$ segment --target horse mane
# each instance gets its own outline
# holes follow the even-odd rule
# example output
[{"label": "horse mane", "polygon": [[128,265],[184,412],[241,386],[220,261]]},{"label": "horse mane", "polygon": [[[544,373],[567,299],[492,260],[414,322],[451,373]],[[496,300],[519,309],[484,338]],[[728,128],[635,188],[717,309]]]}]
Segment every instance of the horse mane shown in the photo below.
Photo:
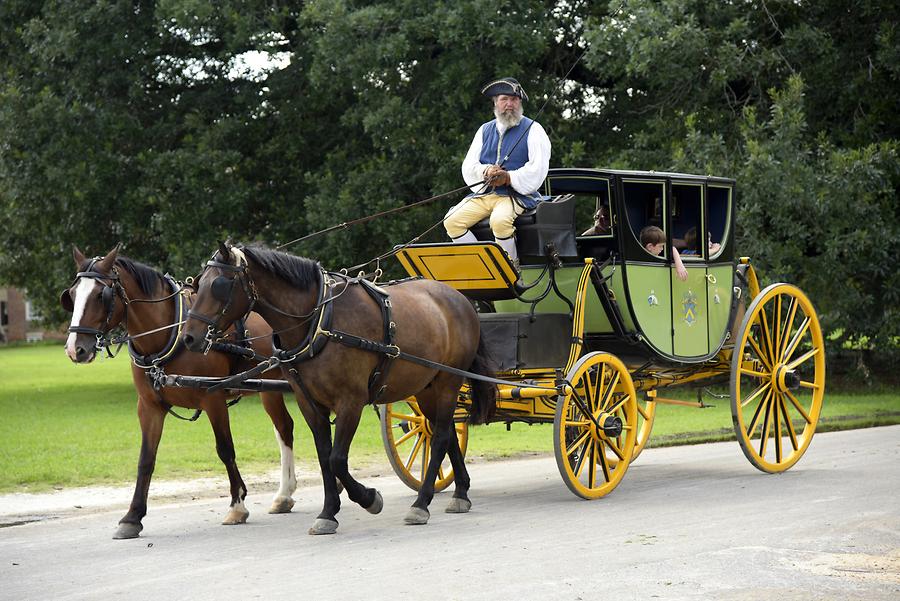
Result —
[{"label": "horse mane", "polygon": [[[154,293],[158,285],[165,284],[164,275],[155,269],[123,255],[119,255],[116,259],[116,265],[123,268],[131,274],[135,279],[141,291],[146,295],[150,295]],[[85,271],[91,263],[92,259],[87,259],[79,267],[79,271]]]},{"label": "horse mane", "polygon": [[264,269],[283,279],[296,288],[304,290],[318,282],[318,274],[321,268],[318,262],[314,260],[271,249],[261,245],[238,247]]},{"label": "horse mane", "polygon": [[132,275],[137,282],[139,287],[144,294],[149,296],[155,292],[158,285],[164,284],[164,278],[162,273],[146,265],[124,256],[118,256],[116,260],[116,264],[122,267]]}]

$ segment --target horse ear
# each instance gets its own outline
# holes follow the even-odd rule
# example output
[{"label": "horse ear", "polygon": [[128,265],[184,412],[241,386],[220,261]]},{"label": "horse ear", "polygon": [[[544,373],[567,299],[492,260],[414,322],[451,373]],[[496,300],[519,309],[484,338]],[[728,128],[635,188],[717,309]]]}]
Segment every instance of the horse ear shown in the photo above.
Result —
[{"label": "horse ear", "polygon": [[99,266],[105,271],[109,271],[114,264],[117,257],[118,253],[122,246],[121,241],[106,254],[106,256],[99,262]]},{"label": "horse ear", "polygon": [[225,241],[218,240],[219,248],[219,252],[224,262],[228,261],[230,257],[230,249]]},{"label": "horse ear", "polygon": [[76,265],[76,269],[80,269],[81,265],[86,261],[86,258],[82,252],[77,246],[73,244],[73,258]]}]

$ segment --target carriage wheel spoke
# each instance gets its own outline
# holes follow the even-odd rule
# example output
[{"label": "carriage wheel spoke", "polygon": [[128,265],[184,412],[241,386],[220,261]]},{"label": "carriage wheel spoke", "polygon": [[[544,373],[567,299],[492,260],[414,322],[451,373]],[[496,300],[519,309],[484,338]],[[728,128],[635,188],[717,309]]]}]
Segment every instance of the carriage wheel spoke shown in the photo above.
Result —
[{"label": "carriage wheel spoke", "polygon": [[590,444],[590,459],[588,467],[588,484],[589,488],[594,488],[596,485],[597,463],[597,448],[598,444],[596,441],[592,440]]},{"label": "carriage wheel spoke", "polygon": [[583,445],[586,438],[590,437],[590,432],[585,429],[580,435],[571,445],[566,448],[566,455],[570,456],[577,450],[579,446]]},{"label": "carriage wheel spoke", "polygon": [[772,416],[771,407],[771,400],[774,396],[771,394],[767,396],[767,400],[761,430],[761,436],[759,446],[759,456],[763,458],[765,457],[765,453],[769,436],[769,427]]},{"label": "carriage wheel spoke", "polygon": [[791,391],[786,391],[785,394],[808,424],[813,423],[808,413],[803,407],[798,399],[794,395]]},{"label": "carriage wheel spoke", "polygon": [[796,369],[800,365],[805,362],[809,359],[814,357],[820,353],[821,349],[817,347],[812,349],[786,365],[787,368],[791,370]]},{"label": "carriage wheel spoke", "polygon": [[760,348],[756,339],[751,336],[748,339],[748,343],[755,353],[756,353],[757,357],[767,370],[772,371],[772,364],[768,355],[764,354]]},{"label": "carriage wheel spoke", "polygon": [[788,341],[790,338],[790,333],[792,329],[798,306],[797,300],[792,298],[791,301],[788,318],[785,320],[785,324],[781,338],[779,352],[779,360],[784,361],[787,356]]},{"label": "carriage wheel spoke", "polygon": [[770,362],[769,366],[771,370],[771,362],[775,355],[772,339],[772,333],[768,324],[768,316],[764,308],[760,313],[760,333],[761,341],[766,351],[764,357]]},{"label": "carriage wheel spoke", "polygon": [[787,411],[786,405],[784,400],[784,396],[779,396],[779,402],[781,406],[781,411],[783,415],[787,431],[790,438],[793,449],[797,451],[799,447],[796,434],[790,416]]},{"label": "carriage wheel spoke", "polygon": [[781,327],[782,305],[782,296],[778,295],[775,299],[773,314],[773,319],[774,321],[772,331],[773,338],[772,343],[772,357],[776,362],[778,359],[779,353],[781,346],[781,340],[782,332]]},{"label": "carriage wheel spoke", "polygon": [[768,405],[769,399],[773,392],[769,390],[763,400],[760,402],[755,411],[752,419],[747,429],[747,433],[748,437],[752,437],[757,425],[759,419],[763,412],[762,410]]},{"label": "carriage wheel spoke", "polygon": [[640,415],[643,419],[648,420],[649,418],[649,414],[646,410],[642,405],[641,403],[637,403],[637,410]]},{"label": "carriage wheel spoke", "polygon": [[422,445],[423,441],[425,437],[420,433],[413,446],[407,458],[405,465],[407,471],[412,473],[412,466],[417,456]]},{"label": "carriage wheel spoke", "polygon": [[757,388],[751,395],[741,402],[741,408],[745,407],[753,401],[757,397],[764,392],[768,390],[772,382],[766,381]]},{"label": "carriage wheel spoke", "polygon": [[773,399],[772,405],[774,430],[774,439],[776,462],[780,463],[782,460],[781,420],[780,411],[780,405],[781,395],[776,392]]},{"label": "carriage wheel spoke", "polygon": [[[416,426],[408,431],[402,436],[395,441],[395,446],[399,446],[408,441],[411,437],[419,435],[422,431],[421,426]],[[400,428],[399,425],[394,427]]]},{"label": "carriage wheel spoke", "polygon": [[785,362],[789,361],[798,346],[808,330],[810,325],[810,321],[809,317],[806,317],[799,327],[797,331],[792,338],[785,351],[782,361]]},{"label": "carriage wheel spoke", "polygon": [[598,443],[600,446],[599,452],[600,462],[599,462],[604,478],[608,483],[611,479],[610,470],[611,469],[604,449],[603,448],[603,443],[602,442]]},{"label": "carriage wheel spoke", "polygon": [[620,448],[611,440],[604,435],[604,440],[606,444],[613,452],[617,456],[620,461],[624,461],[624,454]]}]

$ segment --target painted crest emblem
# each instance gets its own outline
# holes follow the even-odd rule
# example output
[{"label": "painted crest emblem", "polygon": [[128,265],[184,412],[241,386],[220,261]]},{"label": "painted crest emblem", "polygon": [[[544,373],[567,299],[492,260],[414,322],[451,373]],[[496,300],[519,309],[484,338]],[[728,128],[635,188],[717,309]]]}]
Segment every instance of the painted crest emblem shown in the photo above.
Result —
[{"label": "painted crest emblem", "polygon": [[647,299],[648,305],[652,307],[653,306],[659,305],[659,302],[654,290],[652,288]]},{"label": "painted crest emblem", "polygon": [[688,326],[692,326],[697,320],[697,301],[696,296],[692,291],[688,290],[683,295],[681,304],[682,306],[682,319]]}]

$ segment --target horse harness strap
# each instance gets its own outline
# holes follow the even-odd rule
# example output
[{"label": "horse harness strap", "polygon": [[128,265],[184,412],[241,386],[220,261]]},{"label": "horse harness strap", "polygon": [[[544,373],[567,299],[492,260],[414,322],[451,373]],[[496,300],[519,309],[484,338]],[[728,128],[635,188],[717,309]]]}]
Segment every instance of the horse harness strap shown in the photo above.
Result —
[{"label": "horse harness strap", "polygon": [[[374,404],[381,398],[386,388],[385,381],[392,363],[400,351],[394,343],[396,335],[396,325],[392,318],[392,307],[389,293],[373,283],[362,278],[346,278],[347,285],[358,284],[373,300],[381,312],[383,327],[383,342],[376,342],[347,333],[331,329],[334,311],[330,290],[335,284],[329,275],[320,270],[318,274],[319,292],[310,327],[304,341],[296,347],[287,350],[279,349],[279,338],[277,334],[273,335],[274,356],[279,362],[288,363],[310,360],[320,353],[330,338],[353,348],[379,353],[381,357],[370,375],[368,387],[369,401]],[[290,371],[308,397],[313,400],[303,385],[298,371],[291,366]]]},{"label": "horse harness strap", "polygon": [[[181,338],[182,325],[186,319],[188,311],[183,294],[176,294],[175,299],[175,323],[177,327],[172,327],[168,342],[160,351],[146,355],[141,355],[135,348],[131,339],[128,340],[128,350],[134,365],[144,369],[163,366],[177,356],[184,348]],[[171,288],[177,292],[181,290],[181,286],[167,273],[164,277]]]}]

